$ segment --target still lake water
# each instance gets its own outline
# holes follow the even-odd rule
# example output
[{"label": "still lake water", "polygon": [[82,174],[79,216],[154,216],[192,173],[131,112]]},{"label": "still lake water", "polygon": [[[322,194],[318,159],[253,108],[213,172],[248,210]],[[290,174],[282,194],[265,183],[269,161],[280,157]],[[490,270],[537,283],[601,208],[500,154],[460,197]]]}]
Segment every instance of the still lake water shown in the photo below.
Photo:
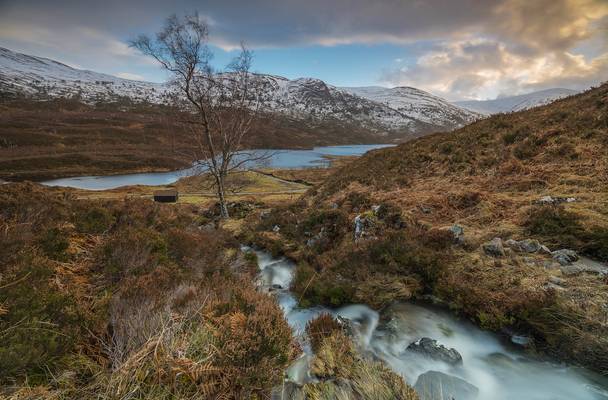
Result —
[{"label": "still lake water", "polygon": [[[246,164],[244,168],[273,168],[294,169],[318,167],[326,167],[330,164],[326,156],[359,156],[370,150],[392,146],[384,144],[377,145],[353,145],[318,147],[308,150],[254,150],[248,152],[260,155],[269,154],[269,158],[262,162]],[[48,186],[60,186],[91,190],[104,190],[133,185],[165,185],[173,183],[183,177],[190,176],[198,172],[199,168],[188,168],[182,170],[163,172],[140,173],[119,175],[99,176],[87,176],[64,178],[46,181],[41,183]]]}]

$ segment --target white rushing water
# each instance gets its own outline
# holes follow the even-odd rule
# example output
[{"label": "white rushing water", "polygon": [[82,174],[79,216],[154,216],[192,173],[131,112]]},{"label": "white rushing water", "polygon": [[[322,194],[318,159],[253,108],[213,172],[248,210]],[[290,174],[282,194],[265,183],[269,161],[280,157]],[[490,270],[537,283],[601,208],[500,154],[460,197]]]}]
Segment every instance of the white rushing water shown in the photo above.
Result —
[{"label": "white rushing water", "polygon": [[[288,376],[299,383],[312,379],[307,370],[307,363],[310,358],[310,348],[306,344],[304,333],[306,323],[323,312],[347,319],[352,322],[361,351],[384,361],[390,368],[404,377],[412,386],[421,374],[430,371],[437,371],[463,379],[479,389],[478,400],[608,400],[608,379],[581,368],[535,359],[514,346],[503,343],[498,336],[482,330],[467,322],[460,320],[440,309],[407,303],[397,303],[384,310],[382,315],[365,305],[350,305],[336,309],[317,307],[305,309],[297,308],[297,300],[288,289],[294,274],[295,264],[286,258],[275,259],[265,252],[244,247],[244,251],[256,251],[260,272],[257,284],[264,288],[274,291],[278,302],[295,334],[304,345],[306,354],[296,361],[288,370]],[[454,348],[462,355],[463,365],[455,366],[427,358],[415,352],[405,351],[408,345],[423,337],[429,337],[450,348]]]}]

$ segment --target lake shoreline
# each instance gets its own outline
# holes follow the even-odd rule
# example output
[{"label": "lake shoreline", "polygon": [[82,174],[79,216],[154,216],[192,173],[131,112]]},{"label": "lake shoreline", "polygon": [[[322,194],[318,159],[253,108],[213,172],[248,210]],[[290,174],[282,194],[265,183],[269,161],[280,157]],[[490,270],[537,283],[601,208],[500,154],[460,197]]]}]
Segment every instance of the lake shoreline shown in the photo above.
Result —
[{"label": "lake shoreline", "polygon": [[[202,172],[196,170],[197,166],[191,166],[175,170],[148,171],[124,174],[113,174],[73,176],[36,181],[44,186],[57,186],[91,190],[107,190],[125,186],[143,185],[148,186],[170,185],[187,176],[198,175]],[[392,146],[391,144],[376,144],[372,145],[343,145],[314,147],[309,150],[277,149],[254,149],[254,151],[271,152],[271,156],[265,163],[248,165],[245,169],[297,169],[326,168],[330,166],[333,160],[346,156],[356,157],[364,154],[371,150]]]}]

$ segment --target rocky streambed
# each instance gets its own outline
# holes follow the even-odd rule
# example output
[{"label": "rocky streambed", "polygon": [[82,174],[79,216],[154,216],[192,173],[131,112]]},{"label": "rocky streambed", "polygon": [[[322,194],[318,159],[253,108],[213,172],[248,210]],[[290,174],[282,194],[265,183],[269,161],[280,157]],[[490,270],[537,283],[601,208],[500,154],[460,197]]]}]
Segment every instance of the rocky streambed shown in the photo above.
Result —
[{"label": "rocky streambed", "polygon": [[335,309],[322,307],[302,308],[297,307],[297,300],[289,290],[296,264],[285,258],[274,258],[266,252],[244,247],[243,251],[252,251],[256,253],[260,270],[257,281],[259,289],[275,296],[304,351],[301,357],[288,368],[286,379],[296,384],[303,384],[316,378],[310,374],[308,364],[312,355],[305,333],[306,323],[324,312],[348,322],[362,356],[379,359],[413,385],[422,400],[514,399],[557,400],[587,399],[592,400],[608,399],[608,379],[584,369],[534,358],[526,354],[514,344],[506,343],[498,336],[482,330],[465,321],[459,320],[446,311],[434,307],[407,303],[395,303],[380,313],[363,304],[355,304]]}]

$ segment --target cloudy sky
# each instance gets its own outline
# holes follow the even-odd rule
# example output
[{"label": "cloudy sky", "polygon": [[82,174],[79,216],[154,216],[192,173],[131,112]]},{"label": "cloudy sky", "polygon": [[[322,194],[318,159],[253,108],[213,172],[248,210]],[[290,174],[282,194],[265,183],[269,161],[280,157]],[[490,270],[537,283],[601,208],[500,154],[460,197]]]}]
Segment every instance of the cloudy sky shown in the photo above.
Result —
[{"label": "cloudy sky", "polygon": [[255,71],[292,77],[313,76],[339,86],[381,85],[386,86],[407,85],[417,87],[452,100],[493,98],[555,87],[582,89],[608,80],[608,0],[258,0],[179,0],[175,1],[113,0],[0,0],[0,46],[27,53],[52,58],[73,66],[112,74],[127,78],[161,81],[166,78],[155,64],[127,46],[127,41],[140,33],[153,33],[159,29],[167,15],[198,10],[210,24],[210,40],[216,53],[215,64],[224,64],[231,58],[238,43],[243,39],[255,52]]}]

